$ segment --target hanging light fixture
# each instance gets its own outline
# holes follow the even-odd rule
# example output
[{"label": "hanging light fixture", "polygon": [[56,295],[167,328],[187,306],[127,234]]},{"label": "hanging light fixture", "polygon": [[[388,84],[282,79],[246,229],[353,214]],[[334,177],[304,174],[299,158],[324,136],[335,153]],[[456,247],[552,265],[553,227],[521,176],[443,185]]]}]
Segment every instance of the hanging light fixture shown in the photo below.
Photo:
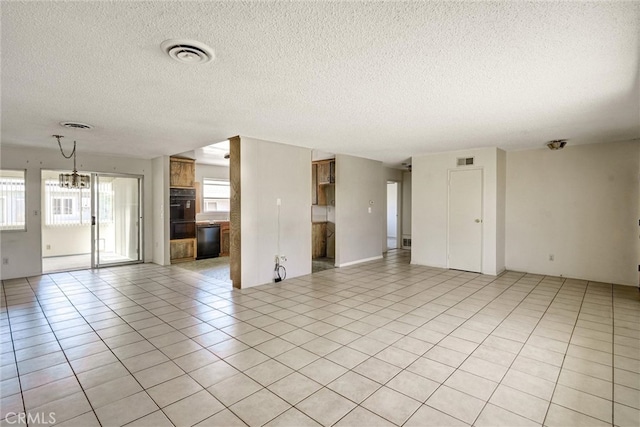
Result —
[{"label": "hanging light fixture", "polygon": [[90,184],[90,177],[87,175],[81,175],[77,173],[76,164],[76,141],[74,141],[72,153],[67,156],[64,152],[61,145],[60,138],[64,137],[60,135],[53,135],[57,140],[60,150],[61,154],[67,159],[73,158],[74,165],[72,173],[61,173],[59,176],[59,183],[60,187],[66,188],[79,189],[88,188]]}]

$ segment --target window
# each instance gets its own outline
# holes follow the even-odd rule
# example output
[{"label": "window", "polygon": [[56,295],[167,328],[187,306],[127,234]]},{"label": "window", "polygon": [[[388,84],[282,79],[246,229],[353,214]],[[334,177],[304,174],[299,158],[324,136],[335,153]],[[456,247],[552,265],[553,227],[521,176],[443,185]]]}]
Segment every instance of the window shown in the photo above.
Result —
[{"label": "window", "polygon": [[[45,202],[44,206],[46,226],[89,226],[91,223],[91,194],[90,189],[72,189],[60,187],[58,179],[45,179]],[[99,207],[100,209],[99,216],[101,224],[113,222],[113,197],[112,184],[100,182]]]},{"label": "window", "polygon": [[204,178],[203,181],[203,212],[230,212],[230,186],[229,181],[219,180]]},{"label": "window", "polygon": [[25,190],[25,170],[0,170],[0,230],[26,230],[25,215],[26,217]]}]

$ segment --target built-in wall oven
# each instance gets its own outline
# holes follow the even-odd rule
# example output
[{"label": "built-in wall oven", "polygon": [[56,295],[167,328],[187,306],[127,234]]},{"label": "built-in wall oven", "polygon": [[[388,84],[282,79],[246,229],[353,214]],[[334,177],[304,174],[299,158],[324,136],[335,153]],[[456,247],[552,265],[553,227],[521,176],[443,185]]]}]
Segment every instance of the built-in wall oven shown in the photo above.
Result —
[{"label": "built-in wall oven", "polygon": [[190,238],[196,238],[196,225],[195,221],[196,211],[195,206],[196,200],[195,193],[195,189],[186,189],[170,188],[170,240]]}]

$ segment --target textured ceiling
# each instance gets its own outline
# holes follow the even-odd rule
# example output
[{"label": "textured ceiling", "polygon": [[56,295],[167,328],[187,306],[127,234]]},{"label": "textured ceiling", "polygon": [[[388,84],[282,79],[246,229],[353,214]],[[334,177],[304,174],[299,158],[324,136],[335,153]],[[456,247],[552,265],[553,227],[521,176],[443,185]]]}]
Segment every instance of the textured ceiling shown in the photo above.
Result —
[{"label": "textured ceiling", "polygon": [[[627,140],[640,137],[639,42],[640,2],[308,2],[133,2],[25,2],[1,1],[1,71],[2,143],[56,148],[52,133],[78,139],[80,152],[111,153],[147,158],[187,151],[240,135],[380,160],[396,165],[415,154],[491,146],[509,150],[544,146],[546,140],[565,138],[573,144]],[[168,58],[159,47],[161,42],[172,37],[199,40],[215,49],[216,60],[204,65],[183,65]],[[95,130],[72,132],[57,125],[66,119],[94,124]]]}]

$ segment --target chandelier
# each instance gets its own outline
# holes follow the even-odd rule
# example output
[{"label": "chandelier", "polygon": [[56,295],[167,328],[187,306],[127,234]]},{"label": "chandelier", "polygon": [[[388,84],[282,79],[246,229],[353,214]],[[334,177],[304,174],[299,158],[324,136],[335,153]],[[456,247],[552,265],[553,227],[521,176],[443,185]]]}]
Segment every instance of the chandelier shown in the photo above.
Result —
[{"label": "chandelier", "polygon": [[67,156],[64,152],[61,145],[60,138],[64,137],[60,135],[53,135],[57,140],[60,150],[60,151],[64,158],[68,159],[73,158],[74,165],[72,173],[61,173],[59,176],[59,183],[60,187],[66,188],[79,189],[88,188],[90,184],[90,179],[89,175],[81,175],[77,173],[76,164],[76,141],[74,141],[73,147],[73,151]]}]

